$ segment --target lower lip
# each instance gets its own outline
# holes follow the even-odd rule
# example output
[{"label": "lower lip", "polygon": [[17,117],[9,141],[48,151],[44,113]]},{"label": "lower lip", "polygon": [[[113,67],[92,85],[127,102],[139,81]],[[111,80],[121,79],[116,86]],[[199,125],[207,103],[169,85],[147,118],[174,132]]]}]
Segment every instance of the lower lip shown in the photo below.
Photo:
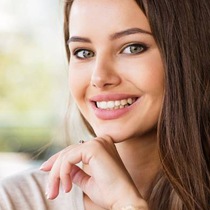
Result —
[{"label": "lower lip", "polygon": [[133,104],[124,108],[112,110],[100,109],[96,107],[95,103],[92,103],[92,106],[95,114],[99,119],[106,120],[111,120],[119,118],[124,115],[128,112],[133,108],[137,101],[137,99]]}]

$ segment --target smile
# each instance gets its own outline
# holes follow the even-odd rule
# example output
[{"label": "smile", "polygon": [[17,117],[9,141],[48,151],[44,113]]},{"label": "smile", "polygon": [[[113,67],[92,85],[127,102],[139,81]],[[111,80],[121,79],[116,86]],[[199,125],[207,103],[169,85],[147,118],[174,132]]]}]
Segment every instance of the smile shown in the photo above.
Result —
[{"label": "smile", "polygon": [[97,118],[104,120],[113,120],[121,117],[125,115],[129,112],[134,109],[135,106],[141,97],[132,95],[133,96],[126,94],[100,94],[102,95],[97,95],[93,97],[89,100],[94,113]]},{"label": "smile", "polygon": [[136,101],[136,98],[129,98],[127,99],[118,100],[108,101],[101,101],[95,102],[97,108],[100,109],[109,110],[113,110],[122,109],[131,105]]}]

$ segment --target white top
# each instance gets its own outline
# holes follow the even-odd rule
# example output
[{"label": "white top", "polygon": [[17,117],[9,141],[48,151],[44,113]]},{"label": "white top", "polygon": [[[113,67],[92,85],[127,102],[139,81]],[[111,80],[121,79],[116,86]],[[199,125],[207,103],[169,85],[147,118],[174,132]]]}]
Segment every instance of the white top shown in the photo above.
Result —
[{"label": "white top", "polygon": [[47,200],[45,194],[47,181],[48,177],[48,173],[37,170],[29,171],[24,173],[11,177],[4,179],[0,181],[0,210],[84,210],[83,196],[83,192],[78,187],[74,185],[70,193],[64,193],[61,189],[58,197],[54,200]]}]

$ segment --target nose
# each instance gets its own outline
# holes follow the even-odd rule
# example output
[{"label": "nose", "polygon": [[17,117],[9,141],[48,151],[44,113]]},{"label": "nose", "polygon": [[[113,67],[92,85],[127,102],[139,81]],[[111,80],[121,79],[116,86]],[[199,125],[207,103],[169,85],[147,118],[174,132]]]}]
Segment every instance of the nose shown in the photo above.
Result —
[{"label": "nose", "polygon": [[114,61],[104,56],[101,58],[97,58],[95,61],[94,66],[91,77],[91,85],[96,88],[102,89],[104,88],[113,87],[119,85],[121,81],[121,79],[120,75],[115,66]]}]

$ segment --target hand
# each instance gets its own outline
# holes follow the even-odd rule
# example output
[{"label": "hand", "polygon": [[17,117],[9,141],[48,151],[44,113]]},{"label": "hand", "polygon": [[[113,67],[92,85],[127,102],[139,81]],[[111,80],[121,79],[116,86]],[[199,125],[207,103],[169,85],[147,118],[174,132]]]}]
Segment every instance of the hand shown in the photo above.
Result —
[{"label": "hand", "polygon": [[[82,144],[72,145],[51,157],[40,168],[45,171],[50,171],[49,177],[48,198],[52,199],[56,198],[59,192],[59,186],[61,182],[65,192],[69,192],[72,187],[72,183],[78,185],[82,190],[93,202],[102,207],[108,209],[117,208],[125,205],[132,204],[136,206],[136,204],[146,206],[124,165],[121,159],[111,138],[107,136],[103,138],[95,138],[94,140],[88,141]],[[75,165],[81,162],[89,167],[89,174],[77,166]]]}]

